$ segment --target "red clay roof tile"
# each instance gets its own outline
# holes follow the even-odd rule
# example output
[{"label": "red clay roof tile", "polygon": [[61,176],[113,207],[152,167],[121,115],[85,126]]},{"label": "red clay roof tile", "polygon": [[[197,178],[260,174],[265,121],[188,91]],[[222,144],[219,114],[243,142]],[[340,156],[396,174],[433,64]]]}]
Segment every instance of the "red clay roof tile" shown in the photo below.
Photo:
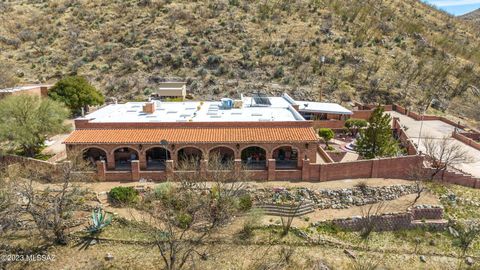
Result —
[{"label": "red clay roof tile", "polygon": [[67,144],[96,144],[101,143],[108,144],[131,143],[158,143],[163,140],[170,142],[181,143],[212,143],[221,142],[225,143],[230,142],[294,142],[317,141],[317,137],[313,128],[282,128],[277,127],[273,128],[188,128],[166,129],[88,129],[76,130],[63,142]]}]

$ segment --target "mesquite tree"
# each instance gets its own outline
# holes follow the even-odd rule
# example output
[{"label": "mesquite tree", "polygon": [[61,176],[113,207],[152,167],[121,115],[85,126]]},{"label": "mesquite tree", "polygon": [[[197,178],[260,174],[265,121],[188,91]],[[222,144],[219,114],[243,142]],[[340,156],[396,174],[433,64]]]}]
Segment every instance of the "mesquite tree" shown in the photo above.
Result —
[{"label": "mesquite tree", "polygon": [[208,173],[200,171],[198,167],[198,160],[193,159],[184,161],[172,180],[174,184],[166,185],[159,189],[156,200],[152,203],[150,212],[154,226],[158,229],[154,236],[154,240],[164,263],[166,269],[183,269],[188,262],[194,262],[196,258],[208,259],[208,246],[205,245],[215,232],[229,221],[239,210],[239,198],[242,193],[244,181],[248,179],[247,173],[243,170],[232,170],[233,166],[227,161],[210,157],[209,164],[210,171]]}]

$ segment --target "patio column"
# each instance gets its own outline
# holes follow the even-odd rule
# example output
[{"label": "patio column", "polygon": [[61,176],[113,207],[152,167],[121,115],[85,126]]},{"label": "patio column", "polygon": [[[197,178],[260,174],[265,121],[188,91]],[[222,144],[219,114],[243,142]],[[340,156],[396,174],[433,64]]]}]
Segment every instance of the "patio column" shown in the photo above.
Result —
[{"label": "patio column", "polygon": [[97,174],[97,178],[102,181],[104,181],[106,176],[106,165],[104,160],[97,160],[96,162]]},{"label": "patio column", "polygon": [[206,176],[208,164],[208,160],[207,159],[203,159],[201,160],[200,161],[200,174],[202,178],[205,178]]},{"label": "patio column", "polygon": [[240,159],[235,159],[234,162],[234,170],[236,174],[239,174],[242,168],[242,160]]},{"label": "patio column", "polygon": [[107,169],[112,170],[116,169],[115,168],[115,158],[114,153],[109,153],[111,152],[107,153]]},{"label": "patio column", "polygon": [[140,164],[139,160],[132,160],[131,163],[131,171],[132,181],[138,181],[140,178]]},{"label": "patio column", "polygon": [[297,162],[297,168],[301,168],[303,165],[304,152],[301,148],[298,149]]},{"label": "patio column", "polygon": [[302,181],[309,181],[310,179],[310,161],[308,158],[303,160],[302,171]]},{"label": "patio column", "polygon": [[140,152],[139,153],[138,159],[140,164],[140,169],[145,170],[147,169],[147,167],[146,154],[144,151]]},{"label": "patio column", "polygon": [[168,180],[173,177],[174,169],[174,161],[172,160],[166,160],[166,174],[167,180]]},{"label": "patio column", "polygon": [[174,169],[177,165],[178,159],[177,155],[177,151],[172,150],[171,153],[171,155],[172,165]]},{"label": "patio column", "polygon": [[269,181],[273,181],[275,180],[276,160],[274,159],[268,159],[267,170],[268,168],[268,179]]}]

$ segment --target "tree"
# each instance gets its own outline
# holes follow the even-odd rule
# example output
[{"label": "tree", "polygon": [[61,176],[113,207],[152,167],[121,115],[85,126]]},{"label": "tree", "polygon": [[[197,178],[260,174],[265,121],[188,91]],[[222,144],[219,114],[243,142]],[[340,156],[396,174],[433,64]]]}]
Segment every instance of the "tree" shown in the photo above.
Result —
[{"label": "tree", "polygon": [[368,127],[360,131],[360,135],[356,144],[356,149],[361,156],[368,159],[379,157],[395,156],[399,151],[397,143],[394,139],[391,128],[391,119],[390,115],[384,113],[384,107],[378,106],[373,112],[368,121]]},{"label": "tree", "polygon": [[453,244],[459,248],[461,253],[460,254],[459,266],[458,269],[462,269],[462,258],[464,258],[467,252],[472,246],[474,242],[480,234],[480,224],[474,220],[469,221],[461,222],[456,222],[453,227],[450,227],[449,232],[454,236],[453,240]]},{"label": "tree", "polygon": [[13,150],[19,149],[22,155],[32,157],[36,155],[44,144],[45,139],[49,136],[64,132],[69,129],[63,124],[68,115],[68,111],[62,104],[52,100],[29,95],[12,95],[0,101],[0,141],[10,144]]},{"label": "tree", "polygon": [[63,78],[59,81],[50,89],[48,95],[53,99],[65,103],[68,108],[75,114],[80,113],[82,108],[86,109],[87,105],[100,105],[104,103],[104,96],[83,77],[79,76],[71,76]]},{"label": "tree", "polygon": [[459,143],[454,139],[453,139],[448,136],[439,139],[428,136],[423,139],[423,143],[425,148],[425,153],[428,157],[431,165],[432,165],[433,171],[430,176],[430,180],[434,180],[435,176],[442,172],[442,180],[443,178],[443,173],[450,167],[456,164],[466,163],[470,162],[472,158],[469,155],[467,150]]},{"label": "tree", "polygon": [[368,125],[367,121],[362,119],[347,119],[345,123],[345,127],[349,130],[352,136],[352,137],[356,137],[360,129],[367,127]]},{"label": "tree", "polygon": [[211,174],[204,175],[198,168],[198,162],[193,158],[182,163],[180,171],[175,174],[173,181],[176,185],[169,185],[156,191],[157,200],[153,202],[150,212],[153,224],[158,229],[154,236],[154,240],[162,258],[166,269],[183,269],[188,262],[194,262],[196,258],[208,259],[208,246],[204,244],[211,238],[212,234],[227,223],[239,210],[238,205],[244,182],[249,178],[245,170],[231,170],[232,166],[225,165],[221,160],[210,160],[211,166],[217,169]]},{"label": "tree", "polygon": [[333,139],[335,134],[332,129],[328,128],[320,128],[318,132],[319,136],[325,141],[326,147],[324,148],[328,149],[329,147],[328,142],[332,139]]},{"label": "tree", "polygon": [[[74,212],[82,206],[85,196],[84,190],[73,186],[71,182],[87,181],[91,181],[91,175],[77,172],[84,170],[88,165],[83,160],[82,156],[73,154],[74,158],[69,161],[54,166],[36,163],[20,163],[10,166],[6,179],[9,179],[10,200],[11,204],[10,209],[15,211],[17,223],[23,226],[9,226],[13,233],[18,232],[22,235],[24,235],[25,224],[29,228],[34,228],[34,231],[39,233],[45,244],[67,244],[69,239],[68,234],[68,229],[76,224]],[[43,188],[39,184],[46,182],[57,184],[54,188],[50,186]]]}]

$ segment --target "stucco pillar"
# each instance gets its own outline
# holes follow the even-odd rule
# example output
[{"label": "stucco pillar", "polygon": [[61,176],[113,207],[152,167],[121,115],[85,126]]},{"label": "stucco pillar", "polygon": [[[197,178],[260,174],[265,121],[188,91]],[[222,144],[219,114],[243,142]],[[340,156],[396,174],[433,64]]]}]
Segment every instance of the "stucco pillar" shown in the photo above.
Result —
[{"label": "stucco pillar", "polygon": [[310,161],[308,158],[303,160],[302,169],[302,181],[309,181],[310,179]]},{"label": "stucco pillar", "polygon": [[173,177],[174,169],[174,164],[173,160],[166,160],[165,164],[166,166],[166,172],[165,170],[166,174],[167,180],[172,178]]},{"label": "stucco pillar", "polygon": [[177,165],[178,159],[177,155],[177,151],[172,150],[171,153],[171,158],[173,167],[174,169]]},{"label": "stucco pillar", "polygon": [[297,155],[297,168],[301,168],[303,165],[304,151],[300,149],[299,148]]},{"label": "stucco pillar", "polygon": [[379,160],[377,159],[372,159],[372,165],[371,174],[371,178],[377,178],[378,176],[378,172]]},{"label": "stucco pillar", "polygon": [[99,160],[97,161],[96,162],[97,174],[97,178],[100,180],[104,181],[106,178],[106,164],[104,160]]},{"label": "stucco pillar", "polygon": [[131,175],[132,181],[138,181],[140,178],[140,164],[139,160],[135,160],[131,161]]},{"label": "stucco pillar", "polygon": [[242,168],[242,163],[241,159],[235,159],[234,162],[234,170],[236,174],[239,174]]},{"label": "stucco pillar", "polygon": [[112,170],[116,169],[115,168],[115,158],[113,153],[107,153],[107,169]]},{"label": "stucco pillar", "polygon": [[268,180],[270,181],[274,181],[276,176],[275,174],[276,166],[276,160],[271,158],[269,159],[268,160],[267,168],[268,170]]},{"label": "stucco pillar", "polygon": [[145,170],[147,169],[146,154],[145,152],[140,152],[138,158],[140,164],[140,168],[141,170]]},{"label": "stucco pillar", "polygon": [[241,161],[241,151],[237,148],[234,152],[234,158],[235,160],[240,159]]},{"label": "stucco pillar", "polygon": [[208,164],[208,160],[204,159],[203,159],[201,160],[200,161],[200,176],[203,178],[207,177],[206,176]]}]

